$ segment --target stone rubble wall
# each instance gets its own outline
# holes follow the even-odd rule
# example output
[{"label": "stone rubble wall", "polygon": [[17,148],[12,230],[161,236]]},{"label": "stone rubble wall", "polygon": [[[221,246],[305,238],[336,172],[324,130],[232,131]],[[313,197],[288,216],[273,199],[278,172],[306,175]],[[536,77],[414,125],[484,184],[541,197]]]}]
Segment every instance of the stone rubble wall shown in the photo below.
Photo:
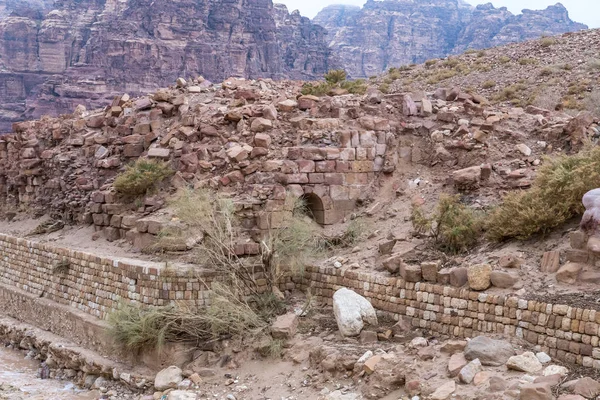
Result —
[{"label": "stone rubble wall", "polygon": [[413,326],[456,337],[473,337],[479,334],[498,334],[522,338],[533,345],[538,345],[553,358],[572,363],[600,369],[600,340],[599,335],[600,311],[572,307],[566,304],[554,304],[522,299],[512,295],[490,294],[424,282],[408,282],[399,278],[330,267],[308,267],[301,288],[306,289],[311,288],[311,292],[321,302],[332,304],[333,293],[342,286],[353,290],[369,299],[375,308],[397,320],[402,315],[412,319]]}]

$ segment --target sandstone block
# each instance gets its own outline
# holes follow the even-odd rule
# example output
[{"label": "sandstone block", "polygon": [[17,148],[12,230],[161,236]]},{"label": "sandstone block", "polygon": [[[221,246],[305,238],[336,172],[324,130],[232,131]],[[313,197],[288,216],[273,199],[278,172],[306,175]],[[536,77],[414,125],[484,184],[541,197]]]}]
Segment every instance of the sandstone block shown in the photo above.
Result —
[{"label": "sandstone block", "polygon": [[403,279],[408,282],[420,282],[422,277],[421,273],[421,269],[420,265],[408,265],[404,263],[400,263],[399,273],[402,278]]},{"label": "sandstone block", "polygon": [[148,152],[148,157],[151,158],[160,158],[164,159],[169,158],[170,154],[170,149],[156,148],[150,148]]},{"label": "sandstone block", "polygon": [[510,357],[514,355],[514,351],[510,343],[502,340],[496,340],[483,336],[478,336],[467,342],[464,353],[467,360],[479,359],[482,365],[493,366],[499,366],[505,364]]},{"label": "sandstone block", "polygon": [[437,261],[433,261],[435,262],[425,262],[421,263],[421,269],[423,280],[430,282],[437,282],[438,269],[441,262]]},{"label": "sandstone block", "polygon": [[554,273],[559,269],[560,263],[560,251],[548,251],[543,254],[540,268],[541,272]]},{"label": "sandstone block", "polygon": [[250,129],[253,132],[263,132],[272,129],[273,125],[271,121],[271,120],[264,118],[256,118],[252,121]]},{"label": "sandstone block", "polygon": [[257,133],[254,138],[254,144],[256,147],[269,148],[272,141],[272,139],[270,135],[263,133]]},{"label": "sandstone block", "polygon": [[493,286],[501,288],[510,288],[514,286],[518,281],[518,276],[502,271],[492,271],[490,275],[490,281]]},{"label": "sandstone block", "polygon": [[484,290],[488,288],[491,284],[491,277],[492,269],[491,265],[487,264],[481,264],[469,266],[468,271],[468,282],[471,289],[476,290]]},{"label": "sandstone block", "polygon": [[292,338],[295,334],[297,329],[298,323],[298,316],[294,313],[288,313],[283,315],[277,317],[277,318],[271,327],[271,335],[276,339],[288,339]]},{"label": "sandstone block", "polygon": [[478,186],[479,184],[481,173],[481,166],[474,166],[452,172],[452,179],[456,188],[460,190],[465,190],[474,188]]},{"label": "sandstone block", "polygon": [[556,273],[555,277],[557,281],[562,283],[573,284],[576,282],[579,275],[584,266],[583,264],[576,263],[572,262],[568,262],[568,263],[560,267]]},{"label": "sandstone block", "polygon": [[448,373],[450,377],[456,377],[462,369],[468,362],[462,352],[452,354],[448,362]]},{"label": "sandstone block", "polygon": [[519,395],[519,400],[553,400],[553,395],[550,383],[530,383],[522,386]]},{"label": "sandstone block", "polygon": [[464,267],[455,267],[449,270],[449,282],[451,286],[457,287],[461,287],[465,285],[468,281],[468,269]]},{"label": "sandstone block", "polygon": [[582,249],[586,246],[587,240],[588,239],[586,234],[582,231],[581,230],[577,230],[570,233],[569,238],[571,247],[574,249]]},{"label": "sandstone block", "polygon": [[506,364],[507,368],[532,374],[536,373],[542,370],[542,365],[534,353],[530,352],[524,352],[523,354],[515,356],[509,358]]},{"label": "sandstone block", "polygon": [[588,399],[595,398],[600,394],[600,383],[589,377],[585,377],[578,380],[573,387],[573,391],[575,394],[580,395]]}]

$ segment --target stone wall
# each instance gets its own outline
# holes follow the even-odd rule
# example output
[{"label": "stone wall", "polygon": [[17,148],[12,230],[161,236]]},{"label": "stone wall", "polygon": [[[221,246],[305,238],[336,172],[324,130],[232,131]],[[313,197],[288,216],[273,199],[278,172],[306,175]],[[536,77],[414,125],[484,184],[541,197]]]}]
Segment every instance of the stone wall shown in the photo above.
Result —
[{"label": "stone wall", "polygon": [[137,260],[101,257],[78,251],[54,247],[50,245],[0,234],[0,283],[74,308],[91,315],[103,319],[122,302],[133,301],[144,305],[155,306],[165,305],[174,300],[184,301],[197,306],[206,306],[209,302],[209,292],[208,287],[215,278],[215,273],[196,269],[180,269],[170,268],[164,264],[154,263]]},{"label": "stone wall", "polygon": [[[351,269],[313,266],[308,268],[302,280],[295,285],[288,278],[285,288],[309,288],[319,301],[331,304],[333,292],[341,287],[347,287],[367,297],[378,311],[397,319],[401,316],[411,317],[413,326],[457,337],[472,337],[478,334],[498,334],[522,338],[531,343],[539,345],[551,356],[564,361],[600,369],[600,340],[599,335],[600,311],[523,299],[507,294],[486,293],[425,282],[408,282],[401,278],[377,273],[359,272]],[[22,297],[26,293],[78,309],[82,312],[102,319],[122,301],[132,301],[145,305],[164,305],[174,300],[186,301],[197,306],[209,305],[209,285],[216,278],[215,274],[200,270],[167,268],[163,265],[136,260],[122,260],[100,257],[82,252],[59,248],[5,235],[0,235],[0,284],[12,288],[20,293],[16,298],[14,294],[0,295],[0,305]],[[67,271],[56,270],[65,260],[69,263]],[[258,283],[266,286],[266,280],[259,278]],[[13,315],[17,308],[12,304]]]},{"label": "stone wall", "polygon": [[600,369],[599,325],[600,321],[600,311],[572,307],[566,304],[553,304],[519,298],[511,295],[491,294],[422,282],[407,282],[400,278],[335,268],[309,267],[302,288],[312,287],[312,293],[321,301],[331,304],[333,292],[342,287],[347,287],[368,298],[375,308],[396,319],[400,316],[406,316],[412,319],[413,326],[457,337],[473,337],[479,334],[499,334],[522,338],[534,345],[540,345],[551,357],[568,362]]}]

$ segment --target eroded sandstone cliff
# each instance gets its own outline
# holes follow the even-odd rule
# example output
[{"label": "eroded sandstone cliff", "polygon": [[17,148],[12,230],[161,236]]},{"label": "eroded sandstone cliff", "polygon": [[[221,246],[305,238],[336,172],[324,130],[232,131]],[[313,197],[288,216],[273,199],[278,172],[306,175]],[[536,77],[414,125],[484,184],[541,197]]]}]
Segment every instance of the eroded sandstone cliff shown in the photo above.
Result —
[{"label": "eroded sandstone cliff", "polygon": [[172,82],[179,76],[193,77],[201,75],[210,80],[219,81],[230,76],[305,79],[318,78],[331,67],[331,53],[324,40],[325,30],[295,12],[290,14],[283,5],[275,5],[269,0],[215,0],[199,2],[191,0],[171,1],[129,0],[124,2],[115,0],[57,1],[50,12],[45,2],[39,1],[24,4],[8,0],[0,3],[0,132],[10,130],[10,122],[43,115],[71,112],[78,103],[94,107],[125,91],[134,94],[147,92]]},{"label": "eroded sandstone cliff", "polygon": [[337,5],[326,7],[313,20],[328,29],[329,44],[350,75],[354,77],[366,77],[380,73],[388,68],[414,63],[421,63],[428,59],[460,53],[468,49],[480,49],[537,38],[543,35],[552,35],[588,28],[584,25],[572,22],[564,6],[559,3],[540,11],[523,10],[522,14],[514,15],[504,7],[496,8],[490,3],[473,7],[460,0],[424,0],[416,2],[411,0],[392,0],[378,1],[370,0],[362,7]]}]

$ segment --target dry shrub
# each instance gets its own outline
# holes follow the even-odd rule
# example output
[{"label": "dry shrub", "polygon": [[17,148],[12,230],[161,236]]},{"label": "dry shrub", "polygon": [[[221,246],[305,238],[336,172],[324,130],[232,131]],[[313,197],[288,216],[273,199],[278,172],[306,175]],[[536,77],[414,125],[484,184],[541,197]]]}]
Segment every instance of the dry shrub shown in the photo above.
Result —
[{"label": "dry shrub", "polygon": [[489,89],[495,87],[497,83],[493,80],[487,80],[482,83],[482,88],[485,89]]},{"label": "dry shrub", "polygon": [[411,221],[416,232],[422,234],[429,233],[437,246],[443,251],[454,254],[468,250],[476,244],[482,232],[482,217],[465,205],[460,202],[459,196],[442,195],[432,216],[427,217],[419,206],[413,206],[411,214]]},{"label": "dry shrub", "polygon": [[535,98],[532,104],[538,107],[549,110],[556,110],[557,105],[561,104],[561,98],[560,94],[550,88],[542,88],[538,93],[534,92],[531,93],[536,94]]},{"label": "dry shrub", "polygon": [[162,161],[158,161],[149,159],[139,159],[134,163],[126,167],[125,171],[117,176],[113,184],[114,188],[119,194],[127,196],[140,196],[146,194],[149,190],[153,189],[166,178],[172,175],[174,172],[168,164]]},{"label": "dry shrub", "polygon": [[586,192],[597,187],[600,180],[600,148],[586,149],[578,154],[569,156],[565,155],[554,158],[546,158],[543,166],[539,169],[538,174],[530,190],[511,193],[504,197],[502,203],[490,214],[487,225],[487,235],[490,239],[498,241],[513,238],[522,240],[527,239],[536,234],[546,234],[562,224],[574,216],[582,213],[584,209],[581,200]]},{"label": "dry shrub", "polygon": [[540,40],[540,45],[543,47],[549,47],[557,43],[556,39],[551,37],[545,37]]},{"label": "dry shrub", "polygon": [[[234,202],[208,190],[186,190],[181,192],[172,204],[177,216],[188,225],[187,235],[201,235],[205,238],[197,247],[199,262],[218,271],[225,273],[232,273],[254,293],[257,294],[253,271],[256,266],[235,255],[235,248],[240,232],[240,225],[236,215]],[[299,200],[287,197],[280,228],[270,228],[261,243],[261,267],[272,285],[277,283],[282,276],[288,273],[301,274],[308,263],[319,254],[322,237],[319,226],[306,215],[305,205]]]},{"label": "dry shrub", "polygon": [[134,353],[143,350],[159,350],[168,342],[184,341],[189,342],[199,342],[231,336],[236,336],[244,334],[254,334],[266,328],[269,320],[262,318],[256,310],[252,308],[241,294],[238,286],[229,281],[229,285],[214,282],[211,287],[210,307],[203,309],[191,307],[182,302],[163,307],[142,308],[130,305],[123,307],[109,314],[110,333],[116,343],[125,349]]},{"label": "dry shrub", "polygon": [[305,266],[324,251],[324,241],[321,229],[308,215],[306,204],[300,199],[289,197],[286,200],[287,208],[291,210],[285,213],[280,228],[270,230],[261,243],[262,258],[265,269],[272,284],[279,281],[286,274],[303,275]]}]

